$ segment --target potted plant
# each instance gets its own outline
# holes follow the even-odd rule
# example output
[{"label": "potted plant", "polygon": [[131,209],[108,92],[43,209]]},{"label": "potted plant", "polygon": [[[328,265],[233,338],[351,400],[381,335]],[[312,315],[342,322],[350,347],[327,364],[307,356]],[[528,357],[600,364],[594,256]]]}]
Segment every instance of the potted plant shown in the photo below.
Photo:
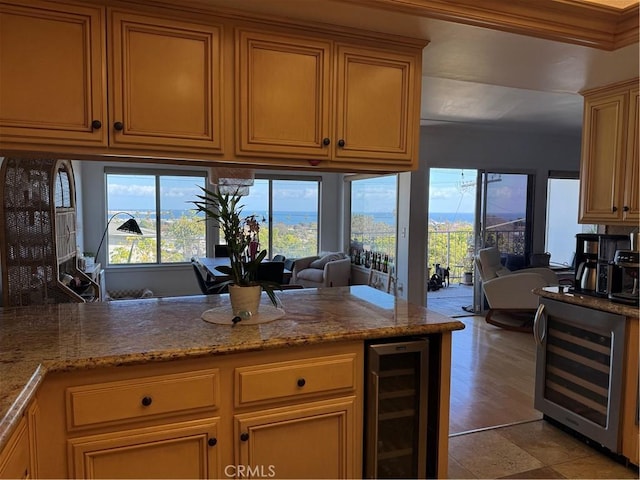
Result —
[{"label": "potted plant", "polygon": [[226,194],[200,187],[203,194],[197,196],[198,200],[193,202],[196,210],[217,221],[222,230],[227,243],[230,260],[230,266],[219,266],[215,268],[231,278],[219,286],[228,285],[233,314],[242,317],[257,314],[262,289],[266,292],[273,305],[277,307],[277,300],[273,289],[282,289],[277,283],[257,280],[258,265],[263,261],[267,254],[266,250],[259,251],[259,222],[254,215],[242,217],[241,195],[236,194]]}]

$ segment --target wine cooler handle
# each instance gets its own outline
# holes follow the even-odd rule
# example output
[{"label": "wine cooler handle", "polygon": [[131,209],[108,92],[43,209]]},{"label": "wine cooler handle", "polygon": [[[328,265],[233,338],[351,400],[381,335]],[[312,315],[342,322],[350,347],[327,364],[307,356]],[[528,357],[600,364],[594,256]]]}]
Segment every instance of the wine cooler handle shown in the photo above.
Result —
[{"label": "wine cooler handle", "polygon": [[[534,319],[533,328],[533,333],[535,341],[537,345],[542,346],[542,343],[546,334],[546,316],[544,312],[545,306],[543,303],[540,303],[536,311]],[[540,330],[542,327],[542,334],[540,334]]]}]

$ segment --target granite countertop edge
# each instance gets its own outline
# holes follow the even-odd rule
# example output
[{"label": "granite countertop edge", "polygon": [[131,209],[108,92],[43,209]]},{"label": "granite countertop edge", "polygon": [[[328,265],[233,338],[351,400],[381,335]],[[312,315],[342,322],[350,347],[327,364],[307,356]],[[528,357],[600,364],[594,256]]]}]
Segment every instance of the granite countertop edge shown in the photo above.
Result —
[{"label": "granite countertop edge", "polygon": [[579,292],[569,291],[565,288],[557,287],[544,287],[533,290],[533,293],[541,297],[548,298],[563,302],[616,314],[622,315],[636,319],[640,317],[640,308],[613,302],[609,299],[580,294]]},{"label": "granite countertop edge", "polygon": [[[433,313],[421,307],[411,306],[418,309],[424,321],[400,325],[364,326],[347,332],[338,321],[335,330],[328,329],[320,333],[291,331],[286,334],[278,332],[269,337],[235,343],[202,344],[186,348],[173,348],[131,351],[110,355],[43,358],[24,363],[18,373],[18,378],[0,381],[0,450],[5,446],[38,389],[48,373],[140,364],[246,352],[266,350],[323,343],[364,340],[388,337],[441,333],[464,329],[464,324],[458,320]],[[237,329],[259,329],[261,326],[242,326]],[[0,320],[3,312],[0,308]],[[216,327],[228,329],[233,327]],[[0,356],[0,364],[4,360]]]}]

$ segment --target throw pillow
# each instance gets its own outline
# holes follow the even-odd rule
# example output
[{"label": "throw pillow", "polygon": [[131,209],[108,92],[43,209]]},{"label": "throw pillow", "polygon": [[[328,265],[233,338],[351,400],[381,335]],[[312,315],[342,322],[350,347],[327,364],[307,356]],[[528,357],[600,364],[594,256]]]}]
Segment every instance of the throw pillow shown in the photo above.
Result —
[{"label": "throw pillow", "polygon": [[323,269],[328,262],[338,260],[342,258],[341,254],[337,253],[331,253],[311,262],[309,266],[311,267],[309,268]]}]

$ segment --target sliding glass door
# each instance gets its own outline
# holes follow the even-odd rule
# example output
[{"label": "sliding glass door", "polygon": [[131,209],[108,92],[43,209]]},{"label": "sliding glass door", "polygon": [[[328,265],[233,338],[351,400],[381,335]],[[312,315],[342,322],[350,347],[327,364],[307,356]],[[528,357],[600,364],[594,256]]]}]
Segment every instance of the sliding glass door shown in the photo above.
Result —
[{"label": "sliding glass door", "polygon": [[[526,173],[513,173],[484,170],[478,171],[477,207],[476,222],[476,252],[481,248],[496,246],[500,252],[502,261],[507,268],[514,270],[525,267],[528,263],[531,254],[532,234],[533,190],[534,176]],[[474,283],[474,303],[476,312],[482,310],[484,302],[481,287],[481,282],[478,277]]]}]

